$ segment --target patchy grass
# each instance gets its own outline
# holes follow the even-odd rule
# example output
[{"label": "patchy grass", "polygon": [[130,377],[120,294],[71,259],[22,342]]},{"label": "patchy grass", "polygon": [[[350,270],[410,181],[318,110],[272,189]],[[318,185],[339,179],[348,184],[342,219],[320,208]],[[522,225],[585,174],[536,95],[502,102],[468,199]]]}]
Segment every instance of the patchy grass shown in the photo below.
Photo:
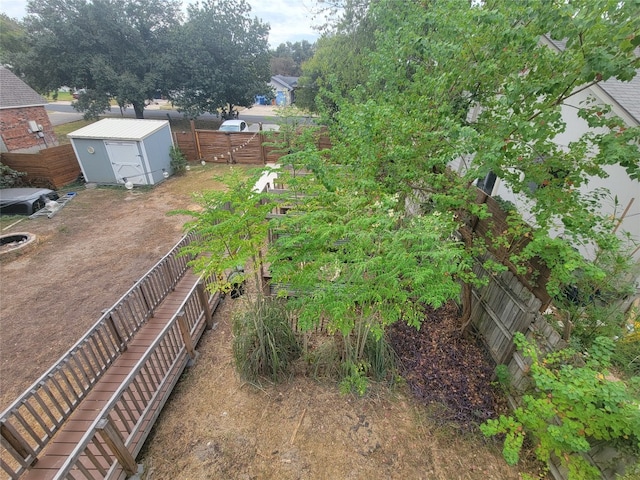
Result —
[{"label": "patchy grass", "polygon": [[78,121],[62,124],[63,125],[54,126],[54,132],[57,138],[60,145],[69,144],[70,140],[66,135],[72,132],[95,122],[94,120],[78,120]]},{"label": "patchy grass", "polygon": [[72,93],[70,92],[58,91],[56,96],[55,93],[56,92],[52,92],[44,97],[50,102],[59,101],[73,101]]}]

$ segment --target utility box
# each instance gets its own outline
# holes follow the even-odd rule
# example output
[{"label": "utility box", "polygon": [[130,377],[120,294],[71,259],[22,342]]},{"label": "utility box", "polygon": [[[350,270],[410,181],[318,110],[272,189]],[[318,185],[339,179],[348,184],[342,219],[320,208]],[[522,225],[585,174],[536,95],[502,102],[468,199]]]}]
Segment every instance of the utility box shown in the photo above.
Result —
[{"label": "utility box", "polygon": [[106,118],[68,134],[86,182],[109,185],[124,184],[129,182],[133,185],[151,185],[161,182],[172,173],[170,152],[173,142],[169,121],[162,120]]}]

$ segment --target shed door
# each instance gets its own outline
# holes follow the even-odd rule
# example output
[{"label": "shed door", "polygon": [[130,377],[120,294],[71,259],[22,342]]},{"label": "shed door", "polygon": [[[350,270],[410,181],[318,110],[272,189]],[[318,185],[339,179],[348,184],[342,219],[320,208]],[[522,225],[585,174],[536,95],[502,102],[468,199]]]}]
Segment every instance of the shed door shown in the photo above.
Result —
[{"label": "shed door", "polygon": [[109,158],[118,183],[125,183],[125,178],[135,185],[144,185],[148,184],[147,178],[143,164],[143,160],[141,156],[136,142],[118,142],[110,141],[105,143]]}]

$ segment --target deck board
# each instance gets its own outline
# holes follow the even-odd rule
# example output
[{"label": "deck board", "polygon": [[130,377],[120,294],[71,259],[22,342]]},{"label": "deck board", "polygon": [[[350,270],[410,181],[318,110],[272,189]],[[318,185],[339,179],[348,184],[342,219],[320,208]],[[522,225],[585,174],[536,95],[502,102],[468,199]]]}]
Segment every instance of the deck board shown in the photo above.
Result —
[{"label": "deck board", "polygon": [[[184,276],[174,289],[154,311],[154,315],[150,317],[129,342],[126,348],[114,361],[71,415],[60,430],[38,456],[38,461],[21,477],[27,480],[46,480],[54,477],[57,470],[65,461],[102,410],[152,344],[157,339],[159,334],[175,314],[177,310],[199,279],[189,271]],[[142,445],[151,426],[147,420],[140,432],[134,436],[134,445],[130,445],[130,451],[138,452]],[[131,411],[135,411],[137,402],[142,403],[141,394],[148,396],[144,383],[140,390],[133,394],[134,403],[129,397],[126,402]],[[172,386],[182,372],[171,372],[168,384]],[[157,398],[163,403],[169,395],[164,386]],[[162,408],[162,403],[151,408],[151,418],[155,418],[158,409]],[[117,430],[124,431],[121,419],[113,422]],[[147,385],[156,385],[153,376],[145,378]],[[125,410],[124,419],[130,421]]]}]

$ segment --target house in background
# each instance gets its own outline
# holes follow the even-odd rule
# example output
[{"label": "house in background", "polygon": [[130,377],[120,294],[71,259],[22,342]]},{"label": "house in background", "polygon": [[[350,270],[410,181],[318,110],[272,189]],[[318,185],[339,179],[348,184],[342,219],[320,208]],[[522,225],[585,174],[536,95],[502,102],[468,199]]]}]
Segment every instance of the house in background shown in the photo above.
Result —
[{"label": "house in background", "polygon": [[295,90],[297,87],[299,77],[292,77],[280,75],[271,76],[271,80],[268,85],[276,92],[275,104],[279,106],[288,106],[295,103]]},{"label": "house in background", "polygon": [[4,67],[0,66],[0,152],[27,153],[33,153],[45,148],[58,145],[57,138],[54,133],[53,128],[45,108],[47,100],[40,95],[9,70]]},{"label": "house in background", "polygon": [[[629,127],[640,127],[640,71],[631,81],[625,82],[613,79],[591,85],[575,94],[563,102],[561,109],[562,118],[567,129],[553,140],[559,145],[567,146],[591,130],[586,121],[578,116],[578,111],[589,98],[597,104],[609,106],[613,115],[619,116]],[[600,202],[600,213],[619,219],[618,233],[626,232],[636,244],[640,246],[640,182],[630,178],[625,169],[619,165],[603,166],[607,174],[607,178],[591,177],[580,189],[586,193],[599,189],[606,189],[610,194]],[[490,172],[485,179],[479,181],[477,186],[493,197],[499,197],[512,203],[522,212],[530,211],[526,200],[514,194],[504,181]],[[558,52],[564,51],[564,42],[555,41],[545,36],[541,38],[541,43]],[[585,246],[580,252],[588,258],[593,258],[596,252],[588,250]],[[640,249],[635,249],[634,258],[640,262]],[[463,164],[454,165],[460,172],[464,169]]]}]

